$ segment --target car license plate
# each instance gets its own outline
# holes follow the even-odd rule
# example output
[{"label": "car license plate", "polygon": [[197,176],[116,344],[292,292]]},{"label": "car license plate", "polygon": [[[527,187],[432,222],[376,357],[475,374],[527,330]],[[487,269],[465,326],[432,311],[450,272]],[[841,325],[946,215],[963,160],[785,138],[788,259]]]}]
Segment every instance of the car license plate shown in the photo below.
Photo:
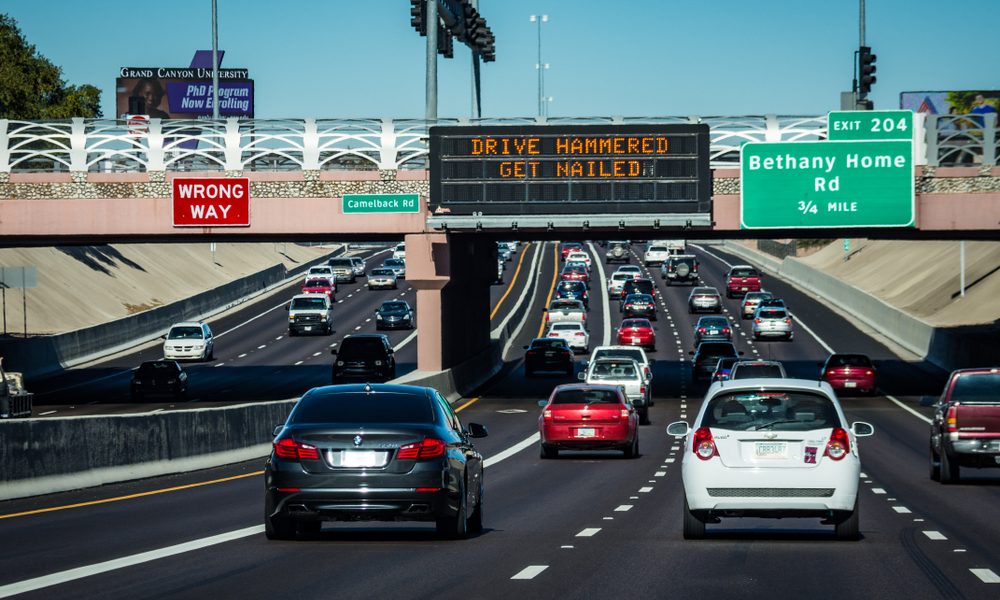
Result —
[{"label": "car license plate", "polygon": [[765,459],[786,458],[787,446],[786,442],[756,442],[755,447],[755,458]]},{"label": "car license plate", "polygon": [[709,332],[710,335],[716,335],[718,334],[718,330],[714,329],[710,329]]},{"label": "car license plate", "polygon": [[857,386],[857,382],[851,381],[845,381],[844,386],[846,388],[856,388]]},{"label": "car license plate", "polygon": [[744,286],[740,288],[742,292],[743,291],[748,291],[748,287]]},{"label": "car license plate", "polygon": [[595,428],[578,428],[576,431],[576,436],[582,438],[591,438],[595,437],[596,433]]},{"label": "car license plate", "polygon": [[305,326],[303,327],[304,331],[310,331],[312,328],[312,326]]},{"label": "car license plate", "polygon": [[385,452],[350,450],[343,450],[341,454],[341,467],[374,467],[384,465]]},{"label": "car license plate", "polygon": [[637,337],[631,337],[632,343],[641,343],[641,338]]}]

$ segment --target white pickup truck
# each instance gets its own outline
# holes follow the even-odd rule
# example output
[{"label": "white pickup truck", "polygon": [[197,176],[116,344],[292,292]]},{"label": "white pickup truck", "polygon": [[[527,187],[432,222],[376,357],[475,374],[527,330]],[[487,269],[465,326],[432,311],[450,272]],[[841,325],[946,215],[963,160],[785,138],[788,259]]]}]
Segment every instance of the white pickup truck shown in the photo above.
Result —
[{"label": "white pickup truck", "polygon": [[604,384],[621,386],[624,390],[626,396],[639,413],[641,423],[648,424],[650,420],[648,414],[650,402],[649,385],[644,375],[642,367],[632,358],[600,358],[589,363],[585,373],[581,373],[577,376],[588,384]]},{"label": "white pickup truck", "polygon": [[550,302],[549,308],[542,309],[546,314],[546,326],[559,322],[578,322],[582,324],[586,327],[586,309],[582,301],[570,299],[555,299]]},{"label": "white pickup truck", "polygon": [[333,331],[333,318],[332,313],[333,305],[326,294],[318,293],[307,293],[294,296],[287,307],[288,317],[289,337],[305,333],[321,333],[329,336]]}]

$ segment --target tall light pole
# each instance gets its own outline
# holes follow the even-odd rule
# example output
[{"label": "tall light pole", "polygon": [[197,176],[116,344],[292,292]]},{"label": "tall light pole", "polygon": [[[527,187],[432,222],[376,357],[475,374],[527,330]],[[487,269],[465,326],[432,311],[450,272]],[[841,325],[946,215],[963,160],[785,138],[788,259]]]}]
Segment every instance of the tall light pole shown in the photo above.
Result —
[{"label": "tall light pole", "polygon": [[529,15],[529,21],[537,23],[538,55],[536,66],[538,73],[538,116],[544,116],[544,70],[549,66],[542,63],[541,54],[541,41],[542,37],[541,32],[541,24],[548,21],[548,15]]},{"label": "tall light pole", "polygon": [[219,119],[218,96],[219,79],[218,74],[219,67],[218,58],[217,12],[217,0],[212,0],[212,65],[213,73],[212,77],[213,119]]}]

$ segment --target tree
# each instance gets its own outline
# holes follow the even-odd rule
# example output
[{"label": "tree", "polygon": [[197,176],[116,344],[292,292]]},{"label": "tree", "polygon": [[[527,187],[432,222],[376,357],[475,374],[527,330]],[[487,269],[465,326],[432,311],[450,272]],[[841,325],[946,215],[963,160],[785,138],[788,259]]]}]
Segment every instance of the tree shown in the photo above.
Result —
[{"label": "tree", "polygon": [[100,91],[97,87],[87,84],[76,86],[66,84],[62,78],[62,70],[36,51],[36,47],[25,40],[14,19],[5,14],[0,14],[0,118],[35,120],[60,119],[75,117],[93,118],[103,116],[99,105]]}]

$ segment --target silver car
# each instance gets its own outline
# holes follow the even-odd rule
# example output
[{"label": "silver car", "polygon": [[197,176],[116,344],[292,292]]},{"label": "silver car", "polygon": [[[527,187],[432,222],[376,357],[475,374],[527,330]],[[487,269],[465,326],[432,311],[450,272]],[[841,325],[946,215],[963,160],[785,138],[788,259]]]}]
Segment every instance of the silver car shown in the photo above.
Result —
[{"label": "silver car", "polygon": [[688,304],[689,313],[706,312],[713,312],[720,313],[722,308],[721,297],[717,289],[713,287],[695,287],[689,295]]},{"label": "silver car", "polygon": [[374,269],[369,273],[367,284],[369,290],[378,289],[397,289],[398,286],[396,274],[393,269],[383,267]]},{"label": "silver car", "polygon": [[753,337],[758,340],[764,337],[777,337],[791,340],[794,334],[792,317],[785,307],[777,306],[759,306],[754,316],[752,326]]},{"label": "silver car", "polygon": [[395,273],[398,279],[405,279],[406,275],[406,270],[405,259],[389,258],[384,261],[382,267],[392,269]]}]

